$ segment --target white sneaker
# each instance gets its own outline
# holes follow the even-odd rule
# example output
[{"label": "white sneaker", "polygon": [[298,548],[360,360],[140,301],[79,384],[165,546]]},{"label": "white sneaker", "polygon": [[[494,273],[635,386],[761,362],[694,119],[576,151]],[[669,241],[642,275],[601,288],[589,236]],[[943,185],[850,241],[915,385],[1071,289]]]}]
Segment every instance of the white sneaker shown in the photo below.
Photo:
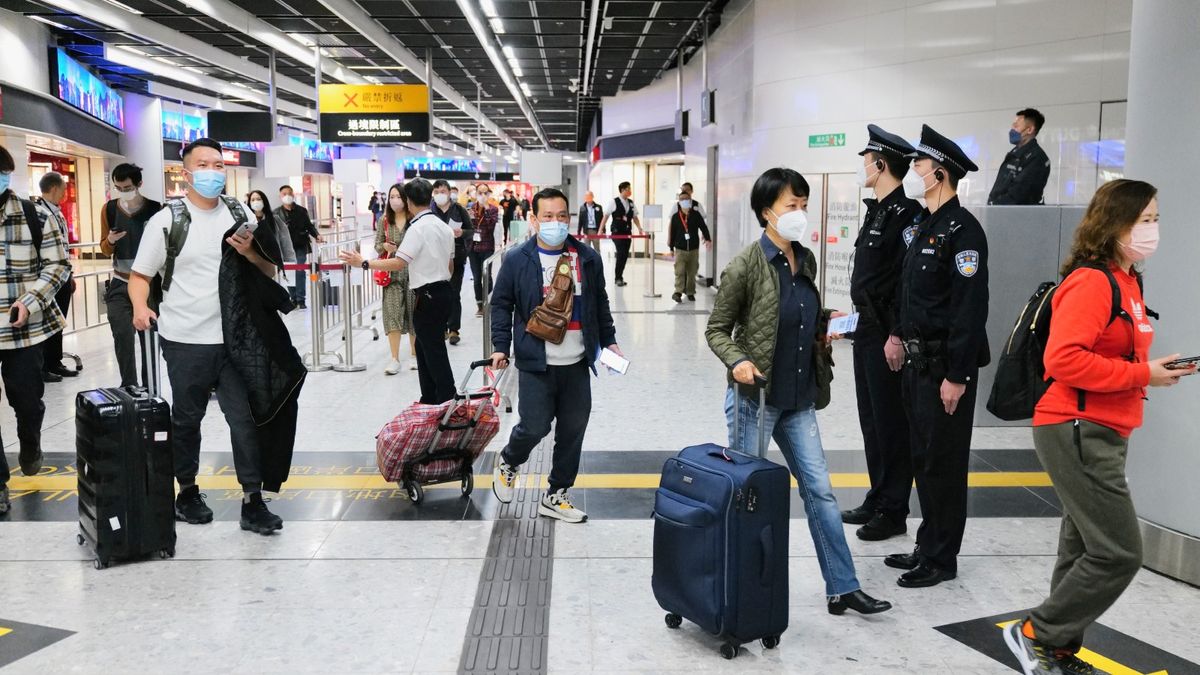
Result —
[{"label": "white sneaker", "polygon": [[539,515],[557,519],[570,523],[579,523],[587,521],[587,514],[572,505],[565,489],[561,489],[556,492],[544,494],[541,498],[538,511]]},{"label": "white sneaker", "polygon": [[497,498],[502,503],[510,503],[513,499],[515,492],[519,467],[511,466],[498,457],[496,463],[493,474],[493,491]]},{"label": "white sneaker", "polygon": [[395,375],[399,373],[401,369],[401,363],[397,360],[393,359],[390,363],[384,370],[385,375]]},{"label": "white sneaker", "polygon": [[415,360],[410,364],[409,369],[411,371],[417,371],[418,367],[416,362]]}]

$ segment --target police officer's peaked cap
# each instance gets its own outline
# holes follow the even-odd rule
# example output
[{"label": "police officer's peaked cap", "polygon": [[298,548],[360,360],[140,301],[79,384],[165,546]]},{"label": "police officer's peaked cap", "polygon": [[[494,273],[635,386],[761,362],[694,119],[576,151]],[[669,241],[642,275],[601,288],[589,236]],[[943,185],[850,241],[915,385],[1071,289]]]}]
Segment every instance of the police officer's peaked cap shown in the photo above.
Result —
[{"label": "police officer's peaked cap", "polygon": [[937,132],[927,125],[923,124],[920,141],[911,157],[918,159],[927,157],[933,159],[943,166],[956,178],[963,178],[968,172],[979,171],[977,167],[957,144]]},{"label": "police officer's peaked cap", "polygon": [[910,156],[917,151],[906,140],[899,136],[888,132],[873,124],[869,124],[867,128],[869,135],[869,140],[865,148],[858,155],[864,155],[869,152],[877,152],[893,158],[903,159]]}]

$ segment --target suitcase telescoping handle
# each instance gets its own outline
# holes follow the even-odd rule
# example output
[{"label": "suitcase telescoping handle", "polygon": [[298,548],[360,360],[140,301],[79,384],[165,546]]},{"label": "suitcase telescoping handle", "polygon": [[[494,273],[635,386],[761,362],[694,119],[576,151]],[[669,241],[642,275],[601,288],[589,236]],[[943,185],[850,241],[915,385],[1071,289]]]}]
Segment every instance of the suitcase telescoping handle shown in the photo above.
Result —
[{"label": "suitcase telescoping handle", "polygon": [[[765,421],[766,413],[766,378],[755,375],[755,385],[758,390],[758,417],[757,422],[758,440],[757,457],[766,458],[768,447],[768,439]],[[740,442],[743,437],[741,433],[742,426],[741,411],[742,384],[734,380],[735,391],[734,416],[734,437]],[[734,448],[744,454],[752,454],[748,448]]]},{"label": "suitcase telescoping handle", "polygon": [[142,352],[143,364],[143,372],[147,380],[146,385],[147,393],[153,397],[161,396],[161,378],[160,369],[158,325],[156,320],[151,320],[149,328],[141,333],[144,339]]}]

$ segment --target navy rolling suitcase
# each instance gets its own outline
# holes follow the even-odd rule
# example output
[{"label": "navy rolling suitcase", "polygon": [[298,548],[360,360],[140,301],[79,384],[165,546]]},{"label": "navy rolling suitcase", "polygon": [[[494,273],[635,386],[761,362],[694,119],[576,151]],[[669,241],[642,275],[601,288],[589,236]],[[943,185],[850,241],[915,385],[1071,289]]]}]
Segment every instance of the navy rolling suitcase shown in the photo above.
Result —
[{"label": "navy rolling suitcase", "polygon": [[[759,445],[757,457],[713,444],[688,447],[666,462],[655,498],[652,587],[656,600],[666,612],[667,627],[678,628],[684,617],[722,640],[721,653],[727,659],[735,658],[741,645],[759,639],[767,649],[776,647],[788,624],[788,550],[791,477],[788,469],[765,459],[767,440],[763,420],[766,387],[759,387]],[[739,405],[735,409],[735,428],[739,423]]]},{"label": "navy rolling suitcase", "polygon": [[96,570],[105,568],[114,560],[130,560],[157,553],[161,558],[174,557],[176,541],[174,513],[174,476],[171,437],[171,413],[169,404],[159,396],[158,351],[157,334],[153,328],[146,332],[145,356],[150,387],[107,388],[80,392],[76,400],[76,430],[79,525],[78,543],[94,550]]}]

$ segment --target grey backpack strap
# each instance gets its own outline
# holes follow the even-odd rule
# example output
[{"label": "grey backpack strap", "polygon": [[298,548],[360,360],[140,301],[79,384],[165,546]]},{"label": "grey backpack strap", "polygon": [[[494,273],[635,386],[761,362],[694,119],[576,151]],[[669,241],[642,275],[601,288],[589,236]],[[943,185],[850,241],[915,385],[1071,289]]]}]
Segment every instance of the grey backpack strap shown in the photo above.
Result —
[{"label": "grey backpack strap", "polygon": [[191,222],[190,213],[182,199],[172,199],[167,202],[167,207],[171,210],[172,218],[170,228],[164,228],[164,237],[167,255],[162,278],[162,289],[163,293],[168,291],[172,280],[174,264],[187,238]]},{"label": "grey backpack strap", "polygon": [[243,209],[241,204],[236,198],[226,195],[221,195],[220,199],[229,210],[235,222],[234,227],[235,231],[248,221],[245,209]]}]

